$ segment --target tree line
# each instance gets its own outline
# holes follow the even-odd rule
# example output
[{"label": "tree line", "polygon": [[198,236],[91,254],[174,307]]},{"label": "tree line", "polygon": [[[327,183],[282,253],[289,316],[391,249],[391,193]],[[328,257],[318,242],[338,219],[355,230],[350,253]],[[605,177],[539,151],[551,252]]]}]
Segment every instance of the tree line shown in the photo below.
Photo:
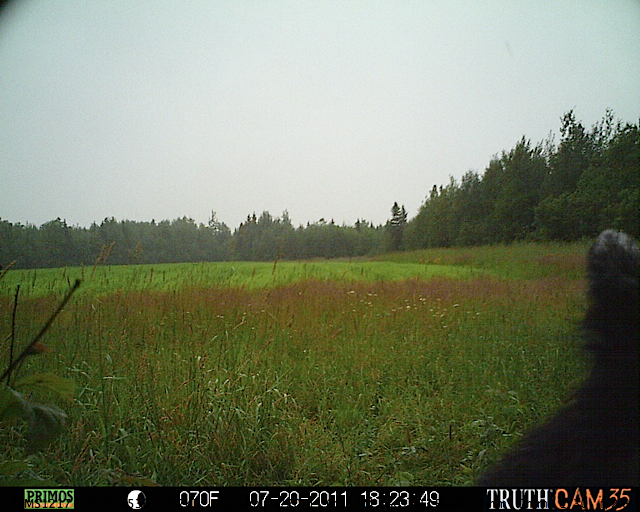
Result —
[{"label": "tree line", "polygon": [[558,145],[552,137],[534,146],[524,136],[511,150],[493,158],[482,176],[473,171],[466,172],[459,183],[453,177],[447,186],[434,186],[416,216],[406,225],[401,247],[405,249],[503,243],[525,240],[555,240],[570,241],[595,236],[605,228],[616,228],[638,237],[639,179],[640,170],[638,124],[623,124],[614,120],[613,112],[607,111],[604,117],[588,131],[577,119],[571,110],[562,117]]},{"label": "tree line", "polygon": [[143,222],[106,218],[99,225],[94,223],[88,228],[68,225],[65,220],[58,219],[47,222],[41,226],[14,224],[0,219],[0,266],[15,262],[13,268],[31,268],[110,264],[133,264],[236,260],[263,261],[279,259],[301,259],[363,256],[388,250],[386,230],[384,226],[358,220],[354,226],[337,225],[323,220],[294,228],[286,210],[281,217],[274,217],[266,211],[260,215],[252,214],[232,233],[228,226],[218,220],[214,211],[206,225],[185,217],[173,220]]},{"label": "tree line", "polygon": [[71,226],[59,218],[39,226],[15,224],[0,219],[0,266],[15,262],[15,268],[27,268],[93,265],[97,263],[119,264],[238,260],[260,260],[356,257],[391,251],[437,247],[506,243],[522,240],[576,240],[597,235],[604,228],[617,228],[638,238],[639,158],[639,126],[615,121],[611,110],[588,131],[570,110],[562,117],[558,144],[550,137],[534,146],[524,136],[511,150],[493,158],[482,175],[469,170],[459,182],[452,177],[446,186],[434,185],[415,217],[408,221],[405,208],[396,202],[391,209],[391,218],[382,226],[359,219],[352,227],[322,220],[295,228],[286,211],[278,218],[265,211],[258,217],[254,212],[232,232],[213,212],[207,224],[197,223],[191,218],[145,222],[107,218],[86,228]]}]

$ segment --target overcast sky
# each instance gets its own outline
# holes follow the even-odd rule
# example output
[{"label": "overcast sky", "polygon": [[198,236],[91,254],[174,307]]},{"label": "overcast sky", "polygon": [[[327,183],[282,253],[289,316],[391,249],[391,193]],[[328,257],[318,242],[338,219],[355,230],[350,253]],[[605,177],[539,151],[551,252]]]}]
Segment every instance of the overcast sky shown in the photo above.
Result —
[{"label": "overcast sky", "polygon": [[482,173],[493,155],[512,148],[523,135],[537,143],[559,129],[561,116],[571,108],[588,129],[609,109],[622,121],[637,123],[640,115],[640,4],[637,0],[577,1],[451,1],[249,1],[29,0],[8,5],[0,19],[0,218],[13,222],[40,224],[59,217],[71,225],[88,226],[107,217],[145,221],[189,217],[206,224],[212,209],[232,230],[250,214],[266,210],[278,217],[287,209],[295,225],[324,219],[352,225],[358,218],[384,224],[394,201],[404,205],[412,218],[434,184],[448,184],[450,174],[458,180],[469,169]]}]

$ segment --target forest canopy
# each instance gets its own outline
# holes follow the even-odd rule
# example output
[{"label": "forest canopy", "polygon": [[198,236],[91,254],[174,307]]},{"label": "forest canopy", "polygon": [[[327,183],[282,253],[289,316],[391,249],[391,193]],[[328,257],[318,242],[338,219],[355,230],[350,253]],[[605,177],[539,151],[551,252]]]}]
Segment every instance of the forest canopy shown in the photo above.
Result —
[{"label": "forest canopy", "polygon": [[606,228],[620,229],[638,238],[639,180],[640,169],[638,124],[623,124],[609,111],[588,131],[570,110],[561,118],[560,139],[557,145],[552,136],[534,146],[525,136],[511,149],[493,157],[482,175],[468,170],[459,181],[452,177],[447,185],[434,185],[414,218],[408,220],[404,206],[393,203],[390,218],[384,226],[358,219],[354,226],[340,225],[324,219],[295,228],[286,211],[278,218],[265,211],[258,217],[254,212],[232,232],[213,212],[206,225],[185,217],[173,220],[142,222],[109,218],[87,228],[71,226],[59,217],[40,226],[16,224],[0,219],[0,265],[5,266],[15,261],[15,268],[29,268],[92,265],[97,262],[113,264],[187,262],[197,261],[302,259],[364,256],[381,252],[439,247],[481,245],[529,240],[572,241],[594,236]]},{"label": "forest canopy", "polygon": [[611,110],[588,132],[576,118],[572,110],[563,115],[560,130],[561,137],[557,146],[551,137],[535,146],[524,137],[513,148],[492,159],[482,176],[472,171],[466,172],[459,183],[452,177],[448,185],[433,188],[415,217],[409,222],[403,238],[404,248],[414,248],[504,243],[522,240],[576,240],[596,235],[605,228],[619,229],[638,237],[638,219],[639,139],[638,126],[615,121]]}]

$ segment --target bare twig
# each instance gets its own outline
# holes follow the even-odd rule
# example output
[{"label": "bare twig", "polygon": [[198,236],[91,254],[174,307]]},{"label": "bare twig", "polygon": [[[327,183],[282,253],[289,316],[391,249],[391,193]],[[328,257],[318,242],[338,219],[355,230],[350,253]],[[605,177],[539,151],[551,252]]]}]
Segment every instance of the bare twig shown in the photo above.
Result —
[{"label": "bare twig", "polygon": [[14,300],[14,304],[12,314],[11,333],[10,335],[11,339],[10,346],[9,367],[7,377],[7,385],[10,385],[11,371],[13,360],[13,352],[15,344],[15,322],[20,286],[18,283],[16,290]]},{"label": "bare twig", "polygon": [[15,260],[11,262],[3,269],[0,269],[1,270],[0,274],[0,278],[1,280],[16,262],[16,260]]}]

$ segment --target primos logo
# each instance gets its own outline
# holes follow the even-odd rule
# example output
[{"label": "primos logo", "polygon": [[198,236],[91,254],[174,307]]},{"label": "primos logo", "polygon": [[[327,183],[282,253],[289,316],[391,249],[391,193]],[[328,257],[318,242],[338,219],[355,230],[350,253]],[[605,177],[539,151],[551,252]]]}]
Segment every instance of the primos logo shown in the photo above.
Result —
[{"label": "primos logo", "polygon": [[74,489],[24,489],[24,509],[74,509]]}]

